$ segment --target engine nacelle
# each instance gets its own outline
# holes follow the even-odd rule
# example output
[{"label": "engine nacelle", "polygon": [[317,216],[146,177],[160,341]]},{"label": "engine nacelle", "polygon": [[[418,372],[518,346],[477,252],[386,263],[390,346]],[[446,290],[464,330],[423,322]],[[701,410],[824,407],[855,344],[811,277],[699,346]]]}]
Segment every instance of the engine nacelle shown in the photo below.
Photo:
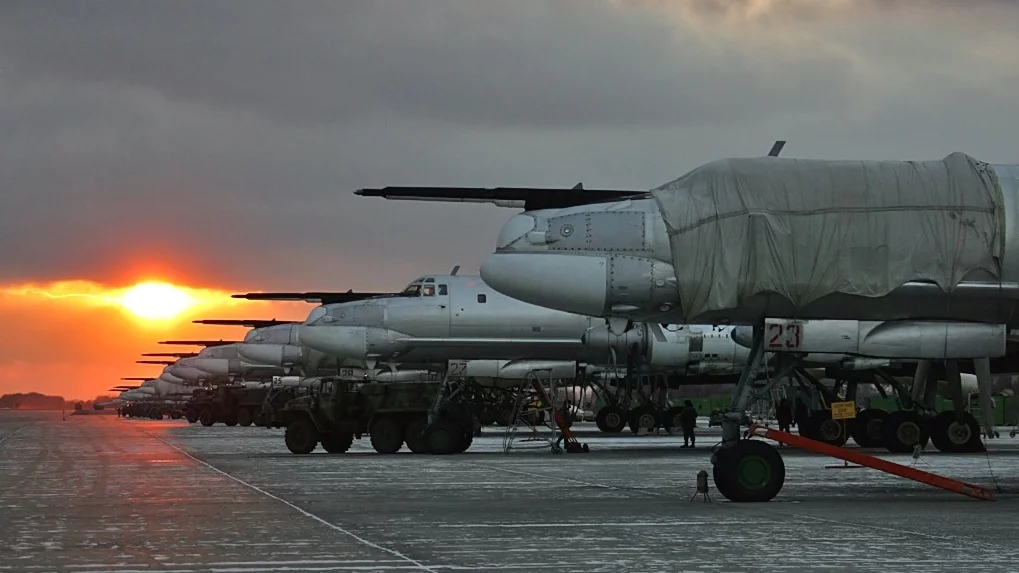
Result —
[{"label": "engine nacelle", "polygon": [[648,350],[645,355],[647,363],[654,366],[683,367],[691,362],[691,350],[697,341],[704,342],[701,333],[693,333],[685,331],[671,331],[663,329],[656,325],[647,325],[649,330],[648,343]]},{"label": "engine nacelle", "polygon": [[687,365],[686,373],[691,375],[698,374],[721,375],[731,374],[740,372],[742,365],[731,362],[723,362],[702,361],[698,362],[693,362]]},{"label": "engine nacelle", "polygon": [[452,360],[447,363],[449,376],[498,379],[525,380],[529,373],[536,371],[548,371],[542,375],[555,379],[573,379],[577,377],[578,366],[576,362],[570,361],[535,360]]},{"label": "engine nacelle", "polygon": [[979,323],[920,321],[890,321],[816,320],[770,319],[765,320],[764,349],[769,352],[834,353],[878,358],[939,359],[995,358],[1005,355],[1007,330],[1006,325]]},{"label": "engine nacelle", "polygon": [[590,328],[582,335],[581,340],[584,345],[597,350],[603,350],[607,359],[609,351],[614,351],[618,362],[625,364],[626,357],[630,348],[636,345],[639,354],[646,355],[647,350],[648,328],[645,323],[637,323],[629,330],[621,335],[611,333],[607,324]]}]

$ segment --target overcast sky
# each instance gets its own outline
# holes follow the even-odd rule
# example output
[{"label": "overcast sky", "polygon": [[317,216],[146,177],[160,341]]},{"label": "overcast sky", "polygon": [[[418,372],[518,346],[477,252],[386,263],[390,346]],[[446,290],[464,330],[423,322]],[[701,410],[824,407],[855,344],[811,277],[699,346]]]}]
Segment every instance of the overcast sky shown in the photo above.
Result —
[{"label": "overcast sky", "polygon": [[[783,155],[820,158],[933,159],[960,150],[990,162],[1019,162],[1019,5],[1003,0],[658,0],[528,0],[281,1],[62,2],[6,0],[0,4],[0,285],[76,278],[119,285],[153,270],[179,282],[228,290],[398,288],[419,274],[446,270],[457,263],[472,272],[492,249],[499,227],[513,212],[493,206],[391,202],[352,195],[359,188],[390,185],[565,186],[652,188],[714,158],[764,155],[776,138],[789,140]],[[0,309],[8,325],[26,319],[25,309]]]},{"label": "overcast sky", "polygon": [[192,281],[236,288],[334,288],[401,285],[414,275],[460,264],[475,271],[510,211],[484,205],[400,203],[352,196],[359,187],[404,184],[593,186],[650,189],[714,158],[764,154],[775,138],[789,139],[785,155],[802,157],[931,159],[959,149],[989,161],[1019,161],[1019,8],[1006,1],[891,0],[490,1],[480,0],[330,1],[7,2],[0,6],[0,282],[73,278],[118,281],[141,263],[162,264]]}]

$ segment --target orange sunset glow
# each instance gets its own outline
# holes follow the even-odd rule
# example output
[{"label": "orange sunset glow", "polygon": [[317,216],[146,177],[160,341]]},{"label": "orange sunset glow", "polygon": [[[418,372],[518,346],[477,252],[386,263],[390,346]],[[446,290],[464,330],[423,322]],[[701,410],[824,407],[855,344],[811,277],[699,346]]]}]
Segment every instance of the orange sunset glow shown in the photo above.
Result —
[{"label": "orange sunset glow", "polygon": [[229,318],[303,320],[314,306],[304,303],[279,303],[232,299],[231,294],[244,291],[176,284],[157,278],[145,278],[126,285],[111,285],[85,280],[75,280],[0,286],[0,324],[5,332],[5,344],[0,350],[0,394],[32,391],[74,399],[91,399],[120,383],[120,377],[158,376],[163,366],[136,363],[144,352],[197,351],[201,348],[158,345],[158,341],[172,339],[241,340],[248,328],[192,324],[193,320],[204,318]]}]

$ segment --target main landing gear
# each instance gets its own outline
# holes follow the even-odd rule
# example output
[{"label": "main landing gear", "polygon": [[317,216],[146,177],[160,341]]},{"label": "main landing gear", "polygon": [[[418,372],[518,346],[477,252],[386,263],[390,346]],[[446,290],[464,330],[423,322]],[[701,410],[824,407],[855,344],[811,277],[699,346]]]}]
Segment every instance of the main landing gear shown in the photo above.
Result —
[{"label": "main landing gear", "polygon": [[[888,413],[878,410],[869,415],[866,410],[850,423],[832,420],[829,412],[815,412],[797,435],[755,427],[741,436],[741,417],[752,403],[765,398],[773,387],[794,373],[802,361],[798,356],[776,353],[776,374],[762,386],[756,387],[757,376],[763,366],[764,348],[764,329],[755,327],[752,347],[729,408],[722,418],[722,441],[714,450],[712,458],[714,483],[718,491],[729,500],[740,502],[759,502],[772,500],[784,486],[785,468],[778,450],[766,442],[747,439],[752,435],[758,435],[896,475],[983,499],[990,494],[972,486],[909,468],[841,447],[850,433],[861,446],[882,444],[893,453],[909,453],[932,442],[940,451],[956,453],[985,451],[981,439],[981,423],[964,408],[958,364],[955,360],[944,360],[944,371],[948,389],[954,404],[953,410],[933,416],[924,413],[932,412],[938,377],[932,374],[930,361],[921,361],[916,371],[911,395],[900,390],[900,402],[906,409]],[[983,433],[994,436],[993,422],[990,416],[990,372],[988,359],[974,359],[980,393],[981,409],[985,414]]]},{"label": "main landing gear", "polygon": [[799,363],[797,359],[790,360],[779,354],[781,361],[779,371],[770,383],[759,389],[753,386],[763,365],[764,349],[764,329],[755,328],[753,343],[744,369],[737,384],[729,409],[722,417],[722,442],[714,449],[712,457],[714,483],[719,493],[731,501],[740,502],[763,502],[772,500],[783,488],[785,477],[785,465],[776,448],[765,442],[746,439],[740,435],[740,423],[744,413],[751,403],[767,396],[772,387],[791,373]]}]

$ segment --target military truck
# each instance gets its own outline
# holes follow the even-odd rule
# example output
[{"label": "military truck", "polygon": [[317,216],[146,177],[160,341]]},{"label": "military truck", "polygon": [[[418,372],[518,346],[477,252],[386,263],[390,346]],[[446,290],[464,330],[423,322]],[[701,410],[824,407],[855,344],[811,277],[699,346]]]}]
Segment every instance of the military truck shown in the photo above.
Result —
[{"label": "military truck", "polygon": [[263,403],[269,391],[269,386],[250,386],[243,384],[225,384],[210,388],[196,388],[185,409],[185,418],[191,423],[199,422],[204,426],[211,426],[220,421],[228,426],[249,426],[254,423],[263,410]]},{"label": "military truck", "polygon": [[471,444],[477,425],[473,404],[466,402],[451,402],[443,405],[432,425],[428,425],[428,412],[441,385],[435,381],[399,382],[364,382],[335,377],[324,377],[311,387],[308,395],[290,400],[282,410],[282,421],[286,428],[285,441],[289,450],[296,454],[309,454],[320,444],[326,452],[333,454],[345,453],[356,439],[368,435],[376,452],[387,454],[399,451],[404,444],[413,453],[451,454],[464,452]]}]

